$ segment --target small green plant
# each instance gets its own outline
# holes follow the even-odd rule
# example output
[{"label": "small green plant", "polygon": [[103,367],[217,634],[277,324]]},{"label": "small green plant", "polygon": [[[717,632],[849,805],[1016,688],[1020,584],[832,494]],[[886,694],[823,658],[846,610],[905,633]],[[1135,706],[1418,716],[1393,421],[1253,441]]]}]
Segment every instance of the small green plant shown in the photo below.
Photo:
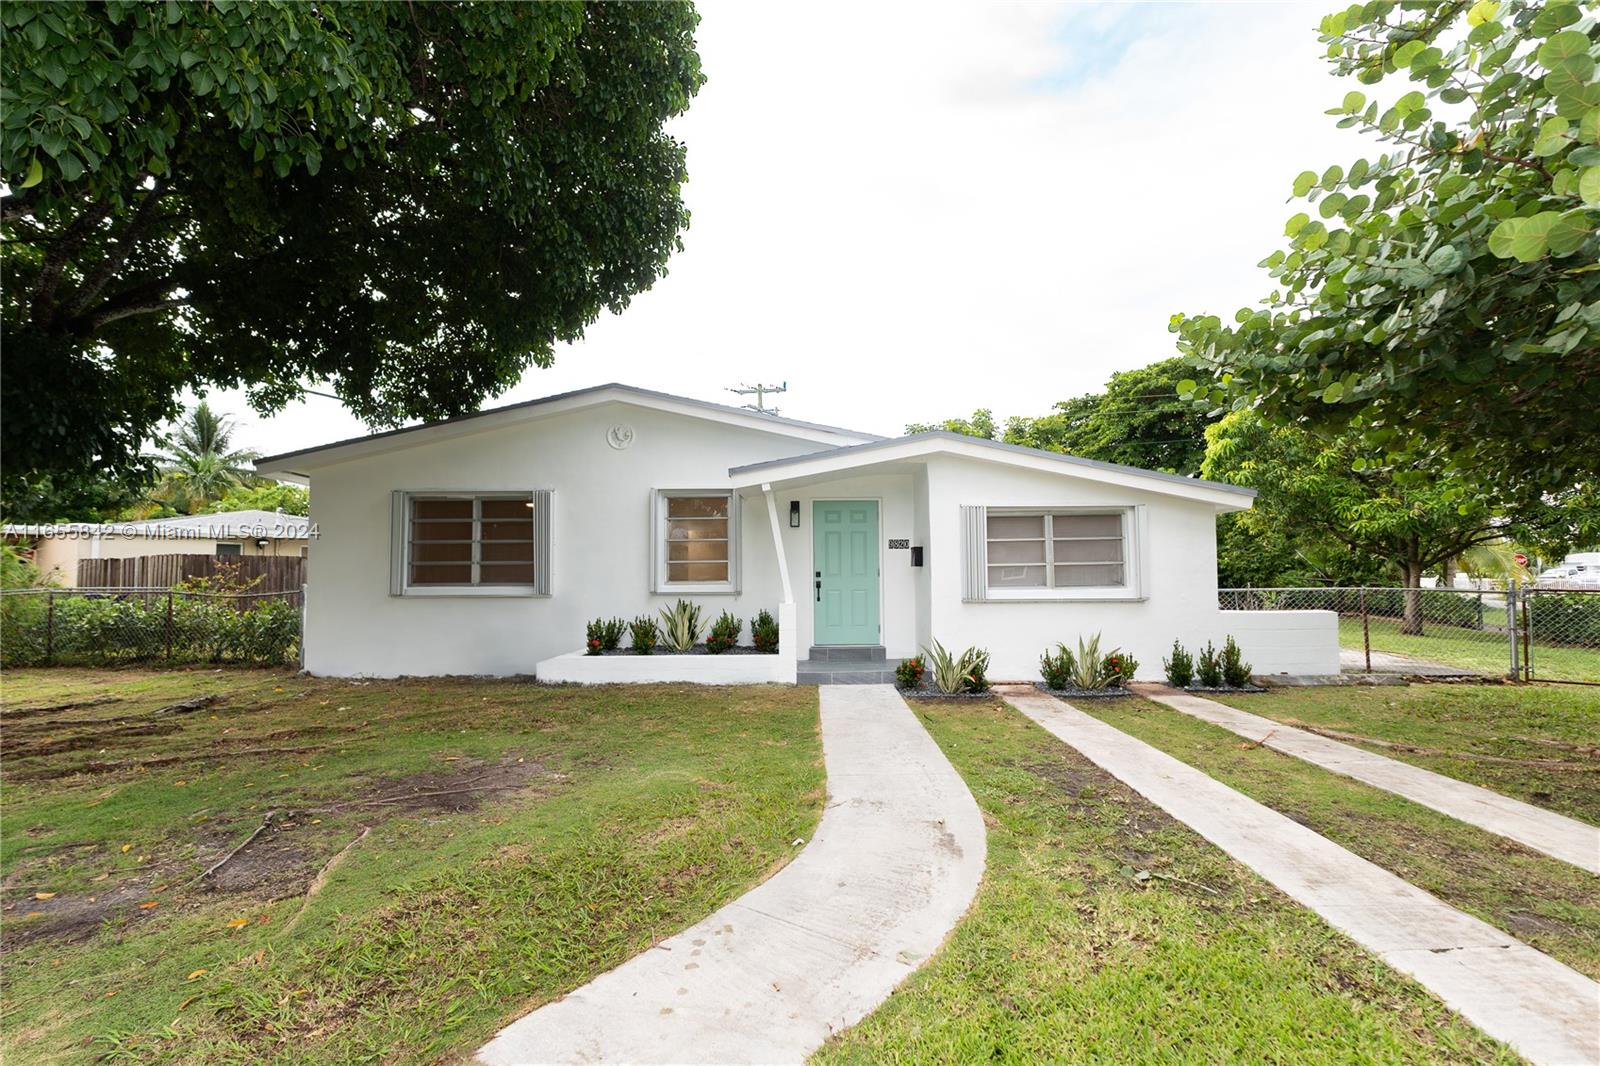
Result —
[{"label": "small green plant", "polygon": [[1184,649],[1178,641],[1174,640],[1171,656],[1162,660],[1167,683],[1174,688],[1187,688],[1194,679],[1194,657]]},{"label": "small green plant", "polygon": [[1076,668],[1076,659],[1073,652],[1063,643],[1058,643],[1055,653],[1048,649],[1041,655],[1040,665],[1042,677],[1047,687],[1058,690],[1070,687]]},{"label": "small green plant", "polygon": [[896,682],[899,687],[905,689],[916,689],[920,687],[927,668],[925,661],[921,656],[914,656],[900,662],[897,666],[895,672]]},{"label": "small green plant", "polygon": [[660,611],[662,636],[663,642],[671,649],[682,654],[691,651],[701,635],[701,607],[680,598],[673,606]]},{"label": "small green plant", "polygon": [[1250,684],[1252,673],[1252,665],[1242,660],[1241,650],[1232,635],[1227,635],[1221,655],[1220,664],[1223,682],[1230,687],[1244,687]]},{"label": "small green plant", "polygon": [[586,626],[586,639],[585,646],[586,654],[592,656],[601,654],[604,646],[603,636],[605,621],[598,619],[589,622]]},{"label": "small green plant", "polygon": [[1101,671],[1108,687],[1122,688],[1133,679],[1138,667],[1138,661],[1131,655],[1115,649],[1103,657]]},{"label": "small green plant", "polygon": [[932,649],[924,649],[935,686],[941,693],[950,694],[985,691],[988,687],[986,672],[991,657],[986,650],[970,647],[959,655],[953,654],[935,639]]},{"label": "small green plant", "polygon": [[1223,683],[1223,675],[1219,656],[1212,642],[1208,641],[1204,649],[1200,652],[1196,664],[1196,675],[1201,688],[1221,688]]},{"label": "small green plant", "polygon": [[627,629],[627,624],[623,618],[613,618],[600,623],[599,637],[603,651],[616,651],[619,647],[623,636]]},{"label": "small green plant", "polygon": [[720,654],[736,646],[743,627],[743,622],[725,609],[711,625],[706,641],[707,651],[713,654]]},{"label": "small green plant", "polygon": [[652,653],[660,640],[660,633],[656,621],[646,616],[640,616],[628,624],[631,648],[636,654],[647,655]]},{"label": "small green plant", "polygon": [[1105,687],[1109,682],[1102,669],[1102,657],[1100,653],[1100,635],[1098,631],[1086,640],[1080,637],[1074,665],[1068,679],[1070,687],[1086,690],[1093,690]]},{"label": "small green plant", "polygon": [[762,609],[751,621],[751,636],[753,645],[758,652],[765,654],[777,654],[779,647],[780,634],[778,624],[769,611]]}]

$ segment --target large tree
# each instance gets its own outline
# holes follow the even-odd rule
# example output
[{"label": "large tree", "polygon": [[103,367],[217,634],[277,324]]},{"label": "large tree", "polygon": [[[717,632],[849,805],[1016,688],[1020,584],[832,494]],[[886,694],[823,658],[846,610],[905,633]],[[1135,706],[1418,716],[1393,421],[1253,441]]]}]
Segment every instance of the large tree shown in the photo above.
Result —
[{"label": "large tree", "polygon": [[1448,467],[1473,478],[1496,478],[1529,498],[1600,479],[1600,405],[1579,398],[1600,394],[1600,90],[1596,18],[1572,2],[1414,0],[1403,4],[1379,1],[1331,14],[1321,22],[1321,37],[1336,72],[1382,90],[1383,103],[1354,88],[1331,113],[1384,144],[1382,155],[1299,175],[1292,192],[1309,205],[1287,221],[1288,246],[1263,260],[1276,286],[1263,307],[1242,309],[1229,323],[1210,315],[1174,319],[1180,347],[1202,372],[1183,390],[1209,410],[1254,403],[1274,422],[1302,424],[1337,435],[1352,426],[1364,436],[1363,456],[1394,466],[1402,456],[1425,471]]},{"label": "large tree", "polygon": [[260,485],[261,481],[254,474],[252,465],[261,454],[253,450],[232,447],[235,424],[231,417],[212,410],[207,402],[203,400],[186,413],[166,442],[166,450],[158,456],[160,476],[151,494],[152,500],[182,513],[192,514],[202,510],[236,490]]},{"label": "large tree", "polygon": [[357,415],[375,424],[462,414],[551,360],[555,343],[576,339],[603,309],[619,310],[661,275],[688,219],[680,194],[686,154],[663,124],[684,110],[702,81],[692,35],[698,17],[689,4],[230,3],[52,3],[15,0],[0,7],[0,77],[6,97],[0,139],[0,223],[4,236],[2,429],[7,496],[46,475],[132,470],[153,427],[173,417],[181,389],[249,385],[258,410],[275,410],[312,381],[328,383]]}]

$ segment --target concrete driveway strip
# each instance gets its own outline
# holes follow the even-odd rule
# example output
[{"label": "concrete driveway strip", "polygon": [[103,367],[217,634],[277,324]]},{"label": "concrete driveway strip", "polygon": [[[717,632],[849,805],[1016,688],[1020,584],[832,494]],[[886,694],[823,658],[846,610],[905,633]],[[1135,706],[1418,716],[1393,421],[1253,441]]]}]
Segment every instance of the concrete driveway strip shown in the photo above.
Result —
[{"label": "concrete driveway strip", "polygon": [[1021,712],[1401,972],[1412,977],[1472,1023],[1532,1061],[1547,1066],[1575,1066],[1600,1062],[1600,985],[1541,952],[1472,917],[1146,743],[1031,688],[1002,690],[1003,697]]},{"label": "concrete driveway strip", "polygon": [[1280,752],[1397,795],[1596,874],[1600,874],[1600,828],[1416,766],[1196,696],[1147,689],[1140,694],[1183,713],[1221,727]]},{"label": "concrete driveway strip", "polygon": [[764,883],[696,925],[505,1028],[477,1054],[478,1061],[503,1066],[531,1063],[795,1063],[879,1005],[903,979],[934,953],[967,909],[981,880],[986,854],[982,815],[963,781],[891,685],[820,687],[819,693],[829,799],[815,835],[799,856]]}]

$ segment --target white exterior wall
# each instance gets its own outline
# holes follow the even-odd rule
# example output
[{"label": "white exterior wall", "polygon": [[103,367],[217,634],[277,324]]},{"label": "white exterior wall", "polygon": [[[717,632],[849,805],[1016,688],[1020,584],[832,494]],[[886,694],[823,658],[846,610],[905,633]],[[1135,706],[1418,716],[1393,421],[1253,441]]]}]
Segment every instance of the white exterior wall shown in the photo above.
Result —
[{"label": "white exterior wall", "polygon": [[[730,466],[821,450],[818,442],[618,402],[441,440],[428,438],[396,450],[310,469],[313,520],[321,535],[310,547],[305,666],[314,674],[382,676],[457,674],[530,675],[539,661],[582,648],[585,622],[597,617],[653,615],[678,594],[652,595],[653,493],[660,489],[726,489]],[[390,596],[390,491],[517,491],[553,489],[550,597],[450,595]],[[746,621],[742,639],[749,640],[748,619],[763,607],[779,615],[781,588],[764,500],[745,497],[738,513],[742,586],[737,594],[694,593],[684,597],[702,605],[707,623],[725,608]],[[619,423],[633,427],[633,444],[622,451],[609,446],[606,433]],[[795,587],[797,599],[809,594],[810,581]]]},{"label": "white exterior wall", "polygon": [[[1282,652],[1277,643],[1267,644],[1272,625],[1238,625],[1239,619],[1219,611],[1216,590],[1215,507],[1207,503],[1096,483],[1085,479],[986,463],[955,456],[934,456],[928,465],[928,573],[931,580],[930,617],[932,636],[954,651],[976,644],[991,651],[990,677],[995,680],[1033,680],[1039,676],[1039,656],[1060,641],[1075,649],[1078,638],[1100,633],[1102,650],[1119,647],[1137,657],[1139,680],[1161,680],[1163,659],[1176,638],[1192,651],[1210,639],[1220,646],[1227,632],[1235,632],[1245,655],[1260,672],[1307,672],[1299,667],[1312,659],[1303,645]],[[960,508],[965,505],[996,507],[1143,507],[1140,600],[1041,602],[1014,601],[969,603],[962,600],[962,534]],[[1337,627],[1324,625],[1328,646],[1316,663],[1323,667],[1332,656],[1332,667],[1315,672],[1337,673]]]}]

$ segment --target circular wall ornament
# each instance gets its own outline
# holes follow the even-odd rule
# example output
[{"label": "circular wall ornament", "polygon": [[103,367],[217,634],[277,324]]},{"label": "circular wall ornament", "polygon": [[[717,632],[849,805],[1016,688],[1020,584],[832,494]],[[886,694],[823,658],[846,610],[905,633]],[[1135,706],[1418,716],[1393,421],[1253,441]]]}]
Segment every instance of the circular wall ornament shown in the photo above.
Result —
[{"label": "circular wall ornament", "polygon": [[611,427],[607,432],[607,442],[613,449],[622,450],[627,448],[633,443],[635,435],[633,428],[626,424],[618,424]]}]

